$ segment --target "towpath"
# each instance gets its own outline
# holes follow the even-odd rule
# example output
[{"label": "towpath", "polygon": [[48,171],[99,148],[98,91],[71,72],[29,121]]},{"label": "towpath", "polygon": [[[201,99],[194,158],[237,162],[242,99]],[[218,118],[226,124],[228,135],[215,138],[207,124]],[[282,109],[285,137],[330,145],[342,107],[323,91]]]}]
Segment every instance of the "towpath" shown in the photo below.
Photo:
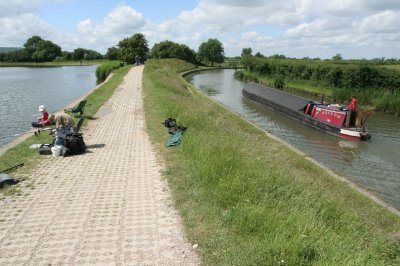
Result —
[{"label": "towpath", "polygon": [[83,132],[89,150],[85,154],[69,157],[48,157],[35,169],[28,174],[29,180],[18,184],[22,189],[21,195],[0,200],[0,265],[199,265],[199,260],[190,244],[186,242],[179,215],[173,206],[168,188],[160,173],[161,167],[157,160],[145,129],[142,89],[142,77],[143,65],[131,69],[112,97],[99,111],[96,117]]}]

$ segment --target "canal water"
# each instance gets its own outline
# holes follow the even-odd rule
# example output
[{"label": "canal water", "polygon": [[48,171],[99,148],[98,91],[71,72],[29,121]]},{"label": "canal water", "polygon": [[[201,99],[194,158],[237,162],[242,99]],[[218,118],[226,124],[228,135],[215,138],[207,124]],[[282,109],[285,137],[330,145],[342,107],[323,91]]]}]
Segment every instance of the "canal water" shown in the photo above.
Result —
[{"label": "canal water", "polygon": [[345,140],[314,129],[277,113],[256,103],[250,101],[242,96],[242,90],[244,83],[234,78],[234,70],[227,69],[199,72],[186,76],[187,80],[193,84],[204,93],[250,121],[295,147],[340,175],[344,176],[359,186],[371,192],[400,211],[400,118],[388,114],[374,113],[368,118],[367,127],[371,133],[372,139],[365,142],[350,140]]},{"label": "canal water", "polygon": [[31,122],[36,120],[41,114],[38,110],[39,105],[45,105],[49,113],[57,112],[74,100],[85,94],[96,86],[96,81],[95,70],[97,66],[65,66],[63,67],[32,68],[26,67],[0,67],[0,147],[12,141],[20,135],[25,133],[31,129]]}]

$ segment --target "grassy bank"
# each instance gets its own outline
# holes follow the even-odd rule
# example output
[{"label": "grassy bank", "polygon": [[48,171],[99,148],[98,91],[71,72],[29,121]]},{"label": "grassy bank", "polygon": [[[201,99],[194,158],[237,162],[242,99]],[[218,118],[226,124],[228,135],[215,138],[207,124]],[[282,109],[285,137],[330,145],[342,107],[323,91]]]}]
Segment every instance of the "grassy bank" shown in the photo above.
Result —
[{"label": "grassy bank", "polygon": [[[182,215],[190,242],[199,244],[199,252],[205,265],[395,265],[400,263],[400,219],[332,177],[319,167],[311,163],[285,146],[270,138],[262,131],[254,127],[197,92],[189,89],[190,85],[184,84],[180,77],[180,72],[193,68],[190,64],[176,60],[147,60],[144,72],[144,85],[146,120],[151,139],[161,153],[166,165],[164,174],[169,182],[176,204]],[[178,123],[189,127],[179,147],[167,148],[163,145],[168,137],[167,129],[160,123],[170,116],[177,118]]]},{"label": "grassy bank", "polygon": [[[23,176],[23,173],[27,173],[35,165],[42,160],[46,160],[46,156],[39,155],[37,149],[30,149],[29,146],[36,143],[51,143],[52,138],[48,133],[44,132],[38,137],[33,135],[23,142],[10,149],[4,154],[0,156],[0,170],[8,168],[23,162],[26,165],[19,171],[18,175],[13,177],[18,179],[18,176]],[[125,66],[115,71],[111,79],[90,94],[87,98],[89,105],[85,109],[85,118],[84,125],[89,121],[87,120],[93,119],[96,112],[112,95],[114,91],[122,81],[124,76],[129,70],[131,66]],[[5,195],[14,194],[18,192],[17,187],[15,186],[0,188],[0,192]],[[24,181],[21,185],[25,185]]]}]

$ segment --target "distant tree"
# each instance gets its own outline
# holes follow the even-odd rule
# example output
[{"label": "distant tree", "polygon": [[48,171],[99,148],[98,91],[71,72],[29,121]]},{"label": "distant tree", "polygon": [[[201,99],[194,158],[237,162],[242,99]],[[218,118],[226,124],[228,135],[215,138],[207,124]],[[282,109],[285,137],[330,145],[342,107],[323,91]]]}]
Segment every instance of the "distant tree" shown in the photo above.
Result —
[{"label": "distant tree", "polygon": [[128,38],[126,38],[120,41],[118,45],[120,49],[120,59],[125,62],[129,64],[133,64],[135,62],[135,58],[140,57],[143,62],[147,56],[148,51],[149,53],[148,43],[144,35],[140,33],[137,33]]},{"label": "distant tree", "polygon": [[105,56],[108,60],[117,60],[119,59],[120,49],[119,49],[115,47],[110,47],[107,52]]},{"label": "distant tree", "polygon": [[62,54],[62,58],[63,56],[64,60],[72,60],[73,58],[73,53],[67,51],[63,51]]},{"label": "distant tree", "polygon": [[93,50],[81,48],[77,48],[73,51],[72,55],[72,59],[75,60],[92,60],[103,59],[103,55]]},{"label": "distant tree", "polygon": [[274,55],[273,55],[269,58],[278,59],[286,59],[286,56],[284,55],[276,54]]},{"label": "distant tree", "polygon": [[199,61],[202,61],[211,62],[211,66],[213,66],[213,63],[222,63],[224,60],[224,49],[222,44],[219,40],[210,38],[207,42],[203,42],[200,46],[197,54]]},{"label": "distant tree", "polygon": [[343,58],[341,54],[336,54],[336,55],[332,57],[332,60],[336,61],[340,61],[344,59]]},{"label": "distant tree", "polygon": [[61,56],[62,54],[61,49],[62,48],[52,42],[47,40],[43,40],[41,37],[37,36],[32,36],[32,37],[28,39],[24,45],[26,51],[30,57],[31,61],[41,62],[50,61],[54,60],[57,56]]},{"label": "distant tree", "polygon": [[196,53],[186,45],[175,43],[171,41],[166,40],[166,41],[161,42],[154,45],[150,52],[150,57],[159,59],[164,58],[175,58],[184,60],[194,64],[196,63]]},{"label": "distant tree", "polygon": [[83,60],[85,55],[85,49],[81,48],[76,48],[73,52],[73,60]]},{"label": "distant tree", "polygon": [[179,59],[182,59],[193,64],[197,64],[197,55],[195,51],[187,46],[188,45],[182,44],[180,46],[180,52],[181,58]]},{"label": "distant tree", "polygon": [[252,56],[252,50],[249,46],[249,48],[243,48],[242,50],[241,57],[243,58],[245,56]]},{"label": "distant tree", "polygon": [[25,42],[24,46],[27,52],[31,55],[38,49],[39,43],[43,41],[43,39],[41,37],[37,36],[32,36]]},{"label": "distant tree", "polygon": [[103,59],[103,55],[98,52],[94,51],[95,50],[85,49],[84,58],[86,60],[96,60]]},{"label": "distant tree", "polygon": [[242,51],[241,55],[241,59],[243,66],[249,70],[250,70],[252,61],[253,54],[252,56],[252,50],[249,46],[249,48],[243,48]]},{"label": "distant tree", "polygon": [[5,54],[4,61],[11,62],[27,62],[31,61],[31,58],[26,49],[22,49],[24,50],[13,51]]}]

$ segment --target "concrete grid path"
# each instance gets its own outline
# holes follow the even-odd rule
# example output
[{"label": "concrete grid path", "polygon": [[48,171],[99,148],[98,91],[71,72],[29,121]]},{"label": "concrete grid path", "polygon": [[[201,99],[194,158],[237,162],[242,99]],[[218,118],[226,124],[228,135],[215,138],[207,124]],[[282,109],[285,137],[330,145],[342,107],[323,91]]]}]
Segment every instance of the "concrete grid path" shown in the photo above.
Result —
[{"label": "concrete grid path", "polygon": [[97,119],[92,121],[84,132],[84,138],[89,150],[84,154],[70,157],[48,157],[26,177],[34,181],[33,185],[23,187],[21,196],[3,199],[0,203],[0,265],[166,265],[199,265],[199,260],[190,244],[186,242],[179,215],[173,207],[167,185],[160,175],[160,168],[145,129],[142,90],[142,77],[143,65],[131,69],[112,97],[98,112]]}]

